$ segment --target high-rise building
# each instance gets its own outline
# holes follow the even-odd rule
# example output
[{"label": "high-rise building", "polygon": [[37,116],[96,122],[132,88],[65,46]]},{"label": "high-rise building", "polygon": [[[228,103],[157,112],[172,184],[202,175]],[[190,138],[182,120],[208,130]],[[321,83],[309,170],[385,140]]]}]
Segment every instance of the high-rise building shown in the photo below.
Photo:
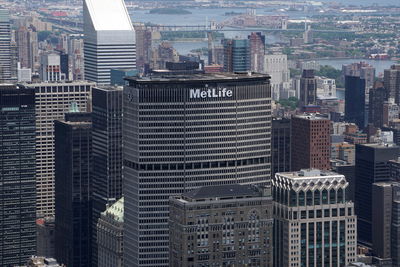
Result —
[{"label": "high-rise building", "polygon": [[372,194],[372,183],[390,181],[390,166],[389,161],[397,158],[399,154],[399,147],[392,144],[356,144],[356,151],[355,176],[355,203],[356,213],[358,217],[358,229],[359,241],[367,245],[371,245],[372,241],[372,202],[371,198]]},{"label": "high-rise building", "polygon": [[12,67],[11,42],[10,18],[9,10],[4,9],[0,9],[0,83],[3,83],[12,81],[11,72]]},{"label": "high-rise building", "polygon": [[82,267],[90,266],[91,234],[91,217],[90,213],[91,191],[91,183],[90,178],[92,174],[92,127],[89,113],[78,113],[66,116],[64,121],[56,120],[55,125],[55,203],[55,251],[57,261],[67,266]]},{"label": "high-rise building", "polygon": [[372,185],[372,247],[373,255],[383,261],[383,260],[391,262],[391,235],[392,213],[393,191],[394,187],[398,187],[397,191],[400,191],[400,185],[390,182],[379,182]]},{"label": "high-rise building", "polygon": [[16,30],[16,41],[18,49],[18,61],[21,65],[22,68],[28,68],[35,71],[36,64],[38,63],[38,47],[37,32],[32,28],[27,28],[26,26],[22,26]]},{"label": "high-rise building", "polygon": [[123,197],[120,199],[105,210],[101,215],[96,227],[98,240],[97,238],[98,255],[97,266],[100,267],[107,267],[111,266],[116,267],[123,267],[123,236],[124,214],[124,199]]},{"label": "high-rise building", "polygon": [[26,85],[35,89],[36,130],[36,167],[37,173],[36,177],[37,185],[37,211],[38,217],[54,216],[54,172],[55,168],[54,163],[54,121],[64,119],[64,114],[68,112],[72,103],[76,102],[80,111],[88,111],[90,107],[90,99],[91,89],[94,84],[86,82],[73,82],[69,83],[37,83]]},{"label": "high-rise building", "polygon": [[0,135],[1,139],[0,144],[0,212],[0,266],[9,267],[25,264],[31,256],[35,254],[36,248],[36,185],[35,177],[36,173],[35,162],[35,90],[4,84],[0,86]]},{"label": "high-rise building", "polygon": [[365,79],[360,78],[360,76],[345,76],[345,121],[356,123],[359,128],[362,129],[365,127],[365,91],[366,87],[365,83]]},{"label": "high-rise building", "polygon": [[291,120],[284,118],[275,118],[272,120],[271,137],[271,147],[272,145],[271,154],[271,158],[272,170],[271,174],[273,177],[275,173],[280,172],[286,172],[291,171],[291,125]]},{"label": "high-rise building", "polygon": [[366,93],[374,86],[375,78],[375,68],[371,65],[369,63],[363,62],[357,62],[352,64],[344,65],[342,67],[342,71],[343,77],[348,76],[357,76],[365,80]]},{"label": "high-rise building", "polygon": [[396,158],[398,159],[394,159],[389,161],[390,167],[390,176],[392,181],[395,181],[400,182],[400,157]]},{"label": "high-rise building", "polygon": [[152,35],[151,30],[147,29],[145,25],[141,24],[142,25],[134,25],[136,37],[136,64],[138,69],[143,70],[145,66],[145,65],[150,63],[150,55],[152,43]]},{"label": "high-rise building", "polygon": [[271,76],[271,87],[272,97],[274,100],[278,100],[282,97],[283,98],[288,98],[289,94],[288,92],[290,85],[290,73],[287,60],[287,55],[281,54],[274,54],[270,55],[264,55],[264,64],[263,68],[264,72]]},{"label": "high-rise building", "polygon": [[135,32],[131,22],[130,17],[123,0],[85,0],[83,9],[84,27],[84,39],[85,79],[100,84],[110,85],[110,69],[136,69],[136,63]]},{"label": "high-rise building", "polygon": [[47,217],[45,218],[40,218],[36,220],[37,238],[36,251],[36,255],[41,256],[43,256],[49,258],[54,258],[55,256],[55,218],[53,217]]},{"label": "high-rise building", "polygon": [[329,119],[318,114],[305,114],[301,115],[293,116],[291,120],[291,169],[296,171],[307,168],[317,168],[322,170],[326,170],[330,169],[330,149],[331,145],[330,134],[331,123]]},{"label": "high-rise building", "polygon": [[354,211],[354,203],[346,199],[348,183],[343,175],[332,172],[310,169],[297,172],[277,173],[272,181],[273,188],[274,208],[274,266],[285,267],[297,266],[318,267],[336,267],[345,266],[356,260],[357,252],[357,223]]},{"label": "high-rise building", "polygon": [[369,123],[373,124],[375,127],[380,128],[383,126],[383,113],[384,115],[383,108],[384,103],[386,100],[386,90],[383,86],[379,86],[370,90],[369,97],[369,113],[368,120],[369,118]]},{"label": "high-rise building", "polygon": [[270,188],[259,187],[246,185],[222,185],[220,186],[210,186],[202,187],[179,196],[171,197],[170,202],[170,215],[169,219],[170,239],[170,266],[180,267],[199,266],[254,266],[273,267],[272,250],[273,224],[272,211],[273,205]]},{"label": "high-rise building", "polygon": [[317,97],[320,98],[335,98],[336,96],[336,83],[335,79],[333,79],[322,77],[316,77],[317,81]]},{"label": "high-rise building", "polygon": [[384,70],[384,85],[387,91],[387,97],[395,99],[395,104],[400,104],[400,64],[396,64],[398,65],[393,65],[388,69]]},{"label": "high-rise building", "polygon": [[314,70],[308,70],[304,69],[302,75],[300,79],[300,99],[299,103],[300,107],[306,106],[309,105],[316,105],[317,97],[317,80],[314,75]]},{"label": "high-rise building", "polygon": [[223,39],[224,53],[224,72],[243,72],[251,70],[250,47],[250,41],[247,39]]},{"label": "high-rise building", "polygon": [[97,258],[97,231],[96,226],[102,212],[103,212],[116,201],[122,197],[122,98],[122,87],[94,87],[92,90],[92,109],[93,157],[93,175],[92,179],[93,189],[92,199],[93,203],[92,210],[92,221],[93,225],[92,246],[93,264],[96,265]]},{"label": "high-rise building", "polygon": [[67,74],[62,72],[61,67],[61,58],[59,54],[51,52],[52,53],[44,54],[41,56],[40,67],[40,77],[41,81],[46,82],[50,82],[65,81],[67,78]]},{"label": "high-rise building", "polygon": [[261,32],[252,32],[248,37],[249,41],[250,51],[250,65],[251,63],[250,70],[252,71],[262,73],[264,70],[264,64],[265,42],[265,36],[264,34],[263,36]]},{"label": "high-rise building", "polygon": [[189,75],[173,76],[169,79],[164,76],[148,78],[129,78],[129,86],[124,87],[123,145],[124,169],[123,167],[125,208],[124,243],[124,266],[168,266],[169,248],[168,217],[168,200],[170,196],[178,195],[203,186],[235,184],[269,184],[271,169],[270,158],[271,108],[271,99],[269,83],[269,76],[258,74],[216,74],[202,75]]}]

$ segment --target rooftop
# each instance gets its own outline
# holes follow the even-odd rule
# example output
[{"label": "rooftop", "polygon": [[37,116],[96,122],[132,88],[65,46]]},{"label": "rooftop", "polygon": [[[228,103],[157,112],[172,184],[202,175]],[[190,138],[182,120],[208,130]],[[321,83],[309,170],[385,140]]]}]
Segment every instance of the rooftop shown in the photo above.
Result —
[{"label": "rooftop", "polygon": [[96,31],[121,31],[128,30],[126,31],[134,30],[131,21],[130,17],[125,5],[124,0],[85,0],[86,6],[90,15],[91,20]]},{"label": "rooftop", "polygon": [[126,77],[125,79],[129,81],[137,82],[141,83],[164,82],[185,82],[202,81],[225,80],[231,80],[233,79],[245,81],[246,80],[254,80],[258,79],[262,80],[266,80],[270,78],[270,76],[265,74],[253,73],[246,73],[248,72],[240,73],[218,73],[196,74],[182,74],[172,75],[165,71],[165,75],[159,74],[154,76],[146,77]]},{"label": "rooftop", "polygon": [[123,222],[124,220],[124,197],[122,197],[116,202],[112,205],[106,209],[107,210],[101,213],[104,215],[109,216],[113,216],[114,220],[118,221],[119,222]]},{"label": "rooftop", "polygon": [[216,198],[236,197],[251,196],[260,196],[259,192],[255,190],[250,186],[244,185],[234,184],[232,185],[210,186],[202,187],[188,192],[183,194],[183,198],[184,197],[191,199],[195,199]]},{"label": "rooftop", "polygon": [[305,114],[296,115],[293,117],[298,118],[310,120],[329,120],[328,118],[320,114],[316,113],[303,113]]},{"label": "rooftop", "polygon": [[298,179],[313,178],[320,177],[335,176],[339,176],[341,175],[335,172],[322,170],[316,169],[301,169],[303,170],[293,172],[277,173],[288,178],[293,179]]}]

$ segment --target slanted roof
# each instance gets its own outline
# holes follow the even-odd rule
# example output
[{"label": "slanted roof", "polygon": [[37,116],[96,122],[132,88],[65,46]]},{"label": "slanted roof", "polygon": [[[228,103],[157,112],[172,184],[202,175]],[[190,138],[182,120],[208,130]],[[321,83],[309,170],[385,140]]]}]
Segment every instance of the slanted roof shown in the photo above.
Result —
[{"label": "slanted roof", "polygon": [[85,0],[86,5],[94,28],[98,31],[119,30],[133,30],[133,28],[130,17],[125,5],[124,0]]},{"label": "slanted roof", "polygon": [[245,185],[233,184],[234,185],[211,186],[202,187],[189,192],[183,194],[183,196],[189,198],[193,199],[218,198],[232,197],[247,196],[258,196],[260,193],[250,187],[252,186]]}]

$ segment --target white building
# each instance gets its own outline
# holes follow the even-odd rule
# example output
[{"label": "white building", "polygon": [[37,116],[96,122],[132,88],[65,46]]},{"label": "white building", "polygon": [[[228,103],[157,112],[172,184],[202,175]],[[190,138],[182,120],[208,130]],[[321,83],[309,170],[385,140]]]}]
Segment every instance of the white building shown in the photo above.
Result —
[{"label": "white building", "polygon": [[54,82],[66,80],[66,74],[62,73],[61,70],[61,59],[59,54],[53,53],[47,53],[49,54],[44,54],[41,56],[40,67],[40,77],[41,81],[46,82]]},{"label": "white building", "polygon": [[302,266],[315,267],[336,267],[345,266],[356,261],[357,251],[357,218],[354,212],[354,203],[346,199],[348,183],[343,175],[332,172],[313,169],[311,170],[302,170],[297,172],[277,173],[272,181],[273,190],[275,223],[274,224],[274,266],[285,267],[298,267]]},{"label": "white building", "polygon": [[136,69],[136,58],[135,35],[134,29],[131,22],[130,17],[123,0],[85,0],[83,9],[84,25],[84,48],[85,70],[85,79],[100,84],[110,85],[110,73],[111,69]]},{"label": "white building", "polygon": [[335,79],[333,79],[322,77],[316,77],[317,79],[317,97],[319,98],[336,97],[336,83]]},{"label": "white building", "polygon": [[281,98],[288,98],[289,93],[288,92],[290,88],[290,73],[288,67],[287,55],[280,54],[276,54],[272,55],[264,55],[264,72],[271,76],[271,91],[273,100],[278,100]]},{"label": "white building", "polygon": [[18,61],[17,70],[17,81],[20,82],[31,82],[32,78],[32,72],[30,68],[22,68],[19,62]]},{"label": "white building", "polygon": [[37,191],[37,211],[38,217],[54,216],[55,200],[55,180],[54,125],[54,120],[63,120],[65,113],[69,111],[70,106],[72,102],[77,102],[80,111],[87,111],[90,106],[90,101],[91,89],[95,83],[81,82],[72,82],[70,83],[46,83],[26,84],[27,87],[35,89],[36,136],[36,169]]}]

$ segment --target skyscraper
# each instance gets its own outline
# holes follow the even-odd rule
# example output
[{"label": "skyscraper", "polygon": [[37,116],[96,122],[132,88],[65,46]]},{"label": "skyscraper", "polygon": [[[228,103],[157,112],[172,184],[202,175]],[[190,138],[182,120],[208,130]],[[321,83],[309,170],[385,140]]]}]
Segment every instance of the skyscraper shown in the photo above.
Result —
[{"label": "skyscraper", "polygon": [[36,149],[37,153],[36,162],[37,178],[36,176],[37,186],[37,211],[38,217],[54,216],[54,173],[55,169],[54,160],[54,120],[60,120],[64,119],[64,114],[69,111],[72,102],[76,102],[79,110],[83,112],[88,110],[90,106],[90,99],[91,89],[94,84],[86,82],[73,82],[69,83],[38,83],[26,85],[30,88],[35,88],[36,131]]},{"label": "skyscraper", "polygon": [[251,66],[250,70],[256,72],[260,72],[261,74],[264,70],[264,64],[265,42],[265,36],[264,34],[263,36],[261,32],[252,32],[248,37],[249,41],[250,51],[250,60]]},{"label": "skyscraper", "polygon": [[275,118],[272,120],[271,139],[271,147],[272,145],[271,153],[272,175],[273,177],[276,172],[286,172],[291,171],[291,125],[291,120],[284,118]]},{"label": "skyscraper", "polygon": [[209,75],[188,75],[174,76],[170,78],[160,77],[129,79],[129,86],[124,88],[124,96],[123,137],[125,218],[124,233],[124,265],[132,267],[137,266],[168,266],[169,248],[168,217],[169,197],[204,186],[235,184],[269,184],[271,169],[270,159],[271,99],[268,75],[257,74],[211,74]]},{"label": "skyscraper", "polygon": [[285,267],[297,266],[318,267],[335,267],[346,266],[356,260],[357,250],[357,223],[354,211],[354,203],[346,199],[348,183],[343,175],[331,172],[313,169],[287,173],[277,173],[272,181],[273,188],[274,210],[274,266]]},{"label": "skyscraper", "polygon": [[92,113],[93,135],[93,175],[92,179],[93,187],[93,197],[92,220],[93,224],[92,247],[93,262],[96,266],[97,258],[97,231],[96,226],[102,212],[116,201],[122,197],[122,103],[122,87],[94,87],[92,90],[92,105],[93,109]]},{"label": "skyscraper", "polygon": [[331,122],[327,118],[317,114],[304,114],[291,117],[291,124],[291,169],[296,171],[307,168],[317,168],[322,170],[326,170],[330,169],[330,145],[331,147],[330,132]]},{"label": "skyscraper", "polygon": [[372,202],[371,198],[372,194],[372,183],[390,181],[390,165],[389,161],[392,160],[397,159],[399,151],[399,147],[387,144],[357,144],[356,147],[355,182],[355,203],[356,213],[358,217],[358,229],[359,241],[370,246],[372,242]]},{"label": "skyscraper", "polygon": [[290,72],[288,66],[287,55],[281,54],[274,54],[272,55],[264,55],[264,64],[263,68],[264,72],[269,74],[271,77],[271,87],[272,97],[274,100],[278,100],[282,97],[283,98],[289,98],[290,76]]},{"label": "skyscraper", "polygon": [[306,106],[309,105],[315,105],[317,100],[317,79],[316,79],[314,74],[314,70],[310,69],[304,69],[302,75],[300,79],[300,99],[299,103],[300,107]]},{"label": "skyscraper", "polygon": [[224,72],[239,72],[248,71],[251,69],[250,50],[250,43],[248,39],[226,39],[223,41],[224,51]]},{"label": "skyscraper", "polygon": [[91,130],[90,113],[72,113],[67,115],[64,121],[55,121],[55,216],[55,251],[57,261],[67,266],[80,267],[85,267],[90,266],[91,232],[90,198],[91,196],[91,184],[90,180],[92,168],[92,137]]},{"label": "skyscraper", "polygon": [[398,65],[393,65],[388,69],[384,70],[384,85],[387,91],[387,97],[395,99],[395,104],[400,104],[400,64],[396,64]]},{"label": "skyscraper", "polygon": [[366,88],[365,79],[360,78],[360,76],[345,76],[345,121],[356,123],[359,128],[362,129],[365,127],[365,90]]},{"label": "skyscraper", "polygon": [[136,61],[135,32],[131,22],[130,17],[123,0],[85,0],[83,9],[84,27],[84,31],[85,35],[84,39],[85,79],[101,84],[110,85],[110,69],[136,69]]},{"label": "skyscraper", "polygon": [[383,120],[384,112],[383,107],[386,100],[387,99],[386,94],[386,90],[382,85],[374,88],[370,90],[369,97],[369,113],[368,120],[369,118],[369,123],[372,123],[375,127],[380,128],[384,125]]},{"label": "skyscraper", "polygon": [[273,267],[272,255],[273,223],[272,211],[273,205],[270,188],[242,185],[223,185],[221,186],[210,186],[202,187],[179,196],[171,197],[170,202],[170,215],[169,219],[170,239],[170,266],[178,267],[201,266],[258,266]]},{"label": "skyscraper", "polygon": [[63,73],[61,69],[61,58],[59,54],[51,52],[52,53],[44,54],[41,56],[40,65],[40,75],[41,81],[46,82],[50,82],[65,81],[67,78],[68,73]]},{"label": "skyscraper", "polygon": [[36,214],[35,151],[35,94],[34,90],[10,85],[0,85],[0,92],[0,191],[0,266],[9,267],[25,264],[31,256],[35,254],[36,248]]},{"label": "skyscraper", "polygon": [[12,65],[11,44],[10,18],[9,11],[5,9],[0,9],[0,83],[10,82],[12,77],[11,72]]}]

